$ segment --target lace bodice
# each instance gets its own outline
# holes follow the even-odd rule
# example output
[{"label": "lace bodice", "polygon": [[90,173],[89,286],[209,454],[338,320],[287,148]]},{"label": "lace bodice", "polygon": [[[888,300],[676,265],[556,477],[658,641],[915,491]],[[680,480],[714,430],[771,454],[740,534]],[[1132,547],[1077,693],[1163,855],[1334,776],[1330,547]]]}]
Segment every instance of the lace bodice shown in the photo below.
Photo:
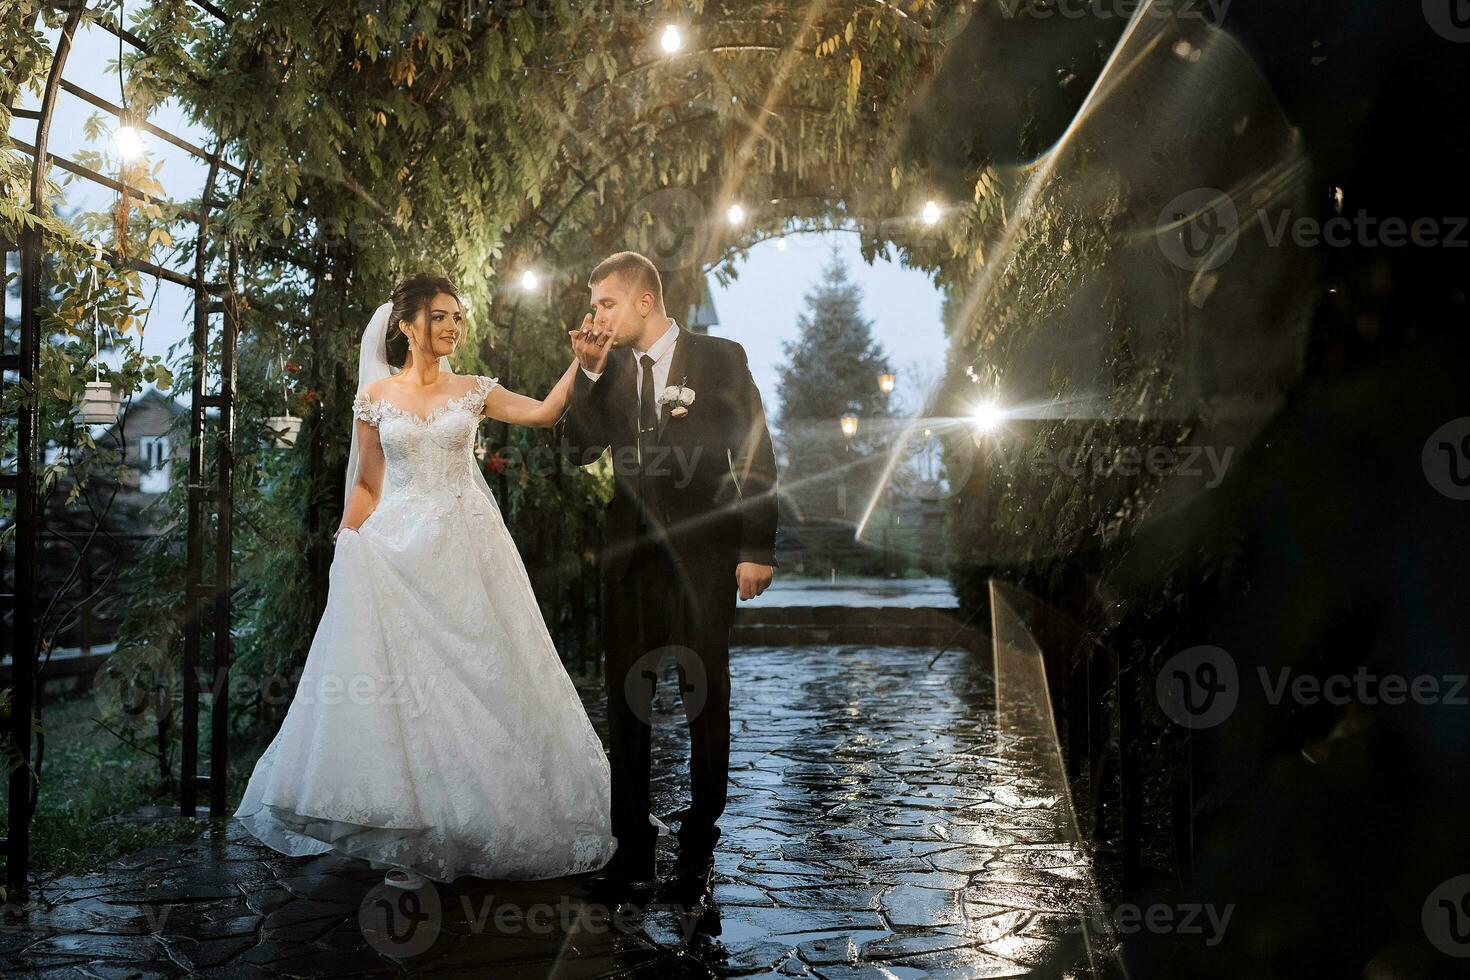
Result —
[{"label": "lace bodice", "polygon": [[432,410],[425,419],[384,399],[369,397],[366,391],[359,392],[353,403],[353,415],[377,428],[385,460],[385,473],[380,502],[411,497],[421,499],[434,492],[446,491],[458,497],[472,488],[474,439],[479,420],[483,417],[483,401],[499,380],[475,375],[473,386],[462,395],[450,399]]}]

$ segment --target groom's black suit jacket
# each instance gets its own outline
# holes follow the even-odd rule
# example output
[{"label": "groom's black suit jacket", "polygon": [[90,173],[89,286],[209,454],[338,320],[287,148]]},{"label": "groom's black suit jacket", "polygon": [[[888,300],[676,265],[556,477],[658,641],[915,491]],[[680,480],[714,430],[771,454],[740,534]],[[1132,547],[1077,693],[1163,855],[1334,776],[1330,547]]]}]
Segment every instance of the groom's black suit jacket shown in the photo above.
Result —
[{"label": "groom's black suit jacket", "polygon": [[669,406],[659,406],[658,431],[647,453],[639,498],[640,475],[637,461],[638,353],[628,348],[612,350],[597,382],[577,370],[568,409],[564,452],[577,465],[589,465],[611,447],[615,482],[615,492],[607,507],[604,573],[618,574],[641,536],[639,513],[645,514],[647,535],[662,543],[679,563],[693,572],[729,570],[744,560],[775,566],[774,545],[777,523],[777,475],[773,450],[759,391],[754,384],[742,346],[732,341],[679,329],[666,384],[693,389],[696,398],[684,417],[672,417]]}]

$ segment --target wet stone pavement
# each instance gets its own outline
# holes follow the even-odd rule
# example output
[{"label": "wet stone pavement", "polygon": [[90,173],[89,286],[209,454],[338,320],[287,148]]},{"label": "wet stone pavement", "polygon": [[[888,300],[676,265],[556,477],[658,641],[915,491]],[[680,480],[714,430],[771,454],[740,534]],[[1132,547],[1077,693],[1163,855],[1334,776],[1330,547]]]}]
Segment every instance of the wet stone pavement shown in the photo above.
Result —
[{"label": "wet stone pavement", "polygon": [[[732,653],[734,737],[730,791],[710,903],[688,910],[654,895],[645,906],[610,910],[588,901],[581,877],[534,883],[466,880],[412,894],[390,889],[363,862],[337,857],[285,858],[251,841],[234,820],[189,843],[151,848],[119,861],[107,873],[45,881],[27,918],[0,931],[0,974],[9,977],[153,977],[194,971],[213,976],[693,977],[734,974],[803,977],[1116,976],[1091,873],[1070,832],[1065,791],[1048,783],[1044,739],[996,731],[990,657],[952,650],[929,669],[933,649],[868,647],[746,648]],[[671,815],[687,800],[686,750],[675,684],[660,687],[655,747],[656,807]],[[600,691],[589,685],[583,696],[600,729],[603,712]],[[671,870],[674,842],[661,839],[660,873]]]}]

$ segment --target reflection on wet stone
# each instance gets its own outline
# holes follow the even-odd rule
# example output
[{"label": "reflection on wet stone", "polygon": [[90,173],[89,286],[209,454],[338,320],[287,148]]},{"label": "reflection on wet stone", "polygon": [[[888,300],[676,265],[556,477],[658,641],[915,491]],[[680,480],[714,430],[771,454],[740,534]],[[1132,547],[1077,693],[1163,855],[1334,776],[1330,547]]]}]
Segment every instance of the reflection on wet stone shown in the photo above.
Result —
[{"label": "reflection on wet stone", "polygon": [[[107,975],[170,976],[203,969],[241,976],[394,976],[411,973],[513,976],[698,976],[769,974],[826,978],[943,975],[996,978],[1028,975],[1114,976],[1108,939],[1083,931],[1098,902],[1088,862],[1069,835],[1065,796],[1052,785],[1033,738],[996,738],[989,657],[952,653],[927,670],[933,651],[919,648],[834,647],[789,649],[750,647],[733,650],[731,787],[712,887],[712,908],[688,910],[655,896],[647,908],[620,910],[620,918],[589,904],[581,878],[544,882],[463,881],[441,889],[432,945],[398,965],[384,936],[364,936],[358,910],[382,878],[364,864],[328,855],[293,861],[256,844],[233,822],[192,842],[156,847],[124,858],[107,874],[57,878],[40,889],[46,900],[21,931],[0,932],[7,977],[67,968]],[[673,814],[687,802],[687,744],[675,705],[660,717],[655,737],[654,800],[660,815]],[[587,684],[583,697],[600,731],[604,712],[600,688]],[[670,873],[675,844],[663,839],[661,874]]]}]

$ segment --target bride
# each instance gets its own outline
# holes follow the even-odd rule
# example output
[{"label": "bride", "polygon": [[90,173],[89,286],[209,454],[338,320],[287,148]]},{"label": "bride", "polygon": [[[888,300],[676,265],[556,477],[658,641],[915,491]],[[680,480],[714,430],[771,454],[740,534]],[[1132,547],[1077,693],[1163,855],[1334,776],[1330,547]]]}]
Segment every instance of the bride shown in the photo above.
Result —
[{"label": "bride", "polygon": [[282,727],[256,765],[236,815],[257,839],[288,856],[338,851],[388,869],[387,884],[408,888],[468,875],[490,878],[547,878],[593,871],[608,862],[617,844],[609,829],[609,762],[545,627],[524,566],[472,452],[481,417],[537,427],[551,426],[565,410],[576,360],[543,401],[509,392],[493,378],[455,375],[446,360],[460,338],[464,314],[454,286],[446,279],[420,275],[402,281],[363,332],[343,522],[336,535],[327,603]]}]

